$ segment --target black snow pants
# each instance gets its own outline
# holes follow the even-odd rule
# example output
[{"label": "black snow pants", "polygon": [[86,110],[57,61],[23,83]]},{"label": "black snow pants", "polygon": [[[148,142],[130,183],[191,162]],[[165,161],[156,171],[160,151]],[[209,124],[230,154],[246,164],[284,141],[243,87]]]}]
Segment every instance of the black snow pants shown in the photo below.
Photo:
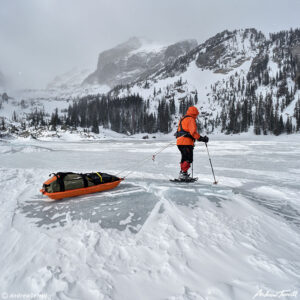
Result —
[{"label": "black snow pants", "polygon": [[185,161],[192,163],[193,161],[193,154],[194,146],[190,145],[177,145],[178,148],[181,153],[181,163],[183,163]]}]

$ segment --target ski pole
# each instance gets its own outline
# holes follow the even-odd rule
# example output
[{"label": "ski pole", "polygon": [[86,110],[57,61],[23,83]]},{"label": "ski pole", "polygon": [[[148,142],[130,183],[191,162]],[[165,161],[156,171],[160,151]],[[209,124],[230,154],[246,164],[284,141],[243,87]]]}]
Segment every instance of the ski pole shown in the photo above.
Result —
[{"label": "ski pole", "polygon": [[215,176],[214,171],[211,160],[208,148],[207,143],[205,143],[208,155],[211,167],[213,176],[214,178],[214,184],[215,184],[219,183],[217,182]]}]

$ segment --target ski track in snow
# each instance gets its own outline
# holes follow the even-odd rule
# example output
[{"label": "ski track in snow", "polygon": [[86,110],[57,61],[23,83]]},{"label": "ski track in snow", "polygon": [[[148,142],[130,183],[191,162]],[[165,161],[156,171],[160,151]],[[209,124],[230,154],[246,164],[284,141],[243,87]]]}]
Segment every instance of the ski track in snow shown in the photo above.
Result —
[{"label": "ski track in snow", "polygon": [[[165,141],[129,141],[71,142],[27,140],[23,142],[19,140],[0,141],[1,174],[0,191],[0,243],[0,293],[47,294],[50,299],[165,299],[169,300],[206,299],[238,300],[251,299],[260,289],[273,291],[288,290],[300,290],[300,189],[300,144],[292,136],[290,140],[212,141],[209,146],[219,185],[212,185],[212,177],[207,155],[202,144],[196,146],[195,152],[194,173],[201,180],[192,184],[175,184],[168,181],[178,174],[179,152],[175,146],[168,148],[152,162],[151,155],[165,145]],[[111,191],[54,202],[47,200],[37,192],[50,173],[60,171],[76,171],[80,172],[101,171],[116,174],[122,170],[135,171],[119,187]],[[137,167],[137,163],[147,157],[148,161]]]}]

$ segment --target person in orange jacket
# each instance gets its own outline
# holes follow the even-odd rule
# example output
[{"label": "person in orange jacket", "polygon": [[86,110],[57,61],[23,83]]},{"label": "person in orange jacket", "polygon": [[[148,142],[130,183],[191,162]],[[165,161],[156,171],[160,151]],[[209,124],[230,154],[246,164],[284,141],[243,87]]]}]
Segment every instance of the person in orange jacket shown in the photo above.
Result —
[{"label": "person in orange jacket", "polygon": [[190,175],[187,173],[191,163],[193,162],[193,156],[194,144],[195,140],[202,141],[200,142],[208,143],[209,139],[207,136],[202,137],[197,131],[196,119],[199,114],[198,109],[194,106],[192,106],[187,109],[186,115],[181,118],[178,125],[178,129],[176,133],[177,141],[177,146],[180,152],[182,157],[180,162],[181,170],[179,175],[179,179],[184,180],[188,180]]}]

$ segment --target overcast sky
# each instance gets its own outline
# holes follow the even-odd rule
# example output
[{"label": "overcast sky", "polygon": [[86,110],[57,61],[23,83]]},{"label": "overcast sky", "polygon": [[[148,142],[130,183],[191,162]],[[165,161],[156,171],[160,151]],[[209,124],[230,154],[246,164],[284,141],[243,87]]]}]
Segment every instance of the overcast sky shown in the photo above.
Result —
[{"label": "overcast sky", "polygon": [[66,72],[74,67],[85,68],[96,68],[98,53],[124,41],[133,36],[143,36],[159,42],[168,43],[188,38],[195,38],[200,42],[225,29],[233,29],[254,27],[265,32],[274,32],[284,29],[300,27],[300,0],[151,0],[0,0],[0,71],[9,76],[20,86],[27,87],[39,87],[44,86],[56,75]]}]

